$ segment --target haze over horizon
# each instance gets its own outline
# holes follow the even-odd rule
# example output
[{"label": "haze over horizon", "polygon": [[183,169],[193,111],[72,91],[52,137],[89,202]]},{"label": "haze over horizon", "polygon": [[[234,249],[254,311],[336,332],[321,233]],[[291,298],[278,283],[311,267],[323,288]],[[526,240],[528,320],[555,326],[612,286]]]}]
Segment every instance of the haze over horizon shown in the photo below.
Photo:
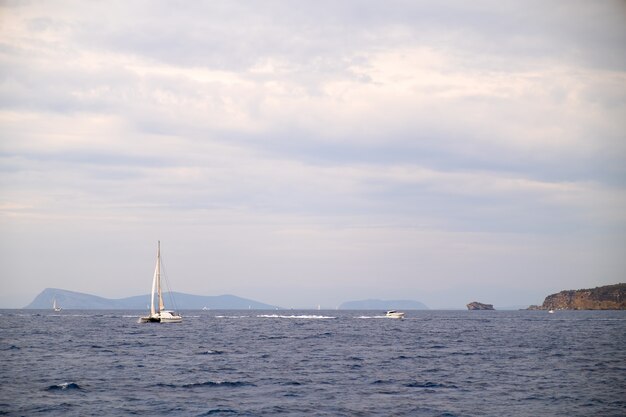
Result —
[{"label": "haze over horizon", "polygon": [[620,1],[468,2],[343,1],[344,2],[235,2],[0,2],[0,308],[22,308],[45,288],[54,287],[115,299],[149,292],[157,240],[161,240],[166,269],[173,291],[202,295],[230,294],[288,308],[333,308],[344,301],[373,298],[418,300],[432,309],[460,307],[473,300],[503,306],[540,304],[548,293],[624,282],[626,267],[626,6]]}]

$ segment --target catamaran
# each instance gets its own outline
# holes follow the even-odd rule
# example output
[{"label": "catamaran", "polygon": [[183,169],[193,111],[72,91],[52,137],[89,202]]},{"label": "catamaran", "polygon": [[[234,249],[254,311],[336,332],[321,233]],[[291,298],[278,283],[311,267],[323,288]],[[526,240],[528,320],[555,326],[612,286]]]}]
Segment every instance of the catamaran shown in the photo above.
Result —
[{"label": "catamaran", "polygon": [[[174,311],[165,309],[162,293],[161,280],[161,267],[160,244],[160,240],[158,243],[157,256],[157,260],[152,285],[150,308],[150,315],[139,318],[141,323],[151,322],[168,323],[173,323],[182,322],[182,316]],[[155,307],[155,294],[157,298],[158,303]]]}]

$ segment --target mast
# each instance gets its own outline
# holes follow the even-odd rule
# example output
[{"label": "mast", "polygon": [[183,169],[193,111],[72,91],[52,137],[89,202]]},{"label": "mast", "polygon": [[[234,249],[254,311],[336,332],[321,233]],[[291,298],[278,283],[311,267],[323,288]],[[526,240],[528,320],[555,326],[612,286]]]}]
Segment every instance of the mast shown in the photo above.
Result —
[{"label": "mast", "polygon": [[156,270],[156,275],[158,295],[158,310],[159,312],[163,310],[164,310],[164,304],[162,295],[161,280],[161,273],[160,268],[161,270],[160,251],[160,241],[158,241],[157,261]]}]

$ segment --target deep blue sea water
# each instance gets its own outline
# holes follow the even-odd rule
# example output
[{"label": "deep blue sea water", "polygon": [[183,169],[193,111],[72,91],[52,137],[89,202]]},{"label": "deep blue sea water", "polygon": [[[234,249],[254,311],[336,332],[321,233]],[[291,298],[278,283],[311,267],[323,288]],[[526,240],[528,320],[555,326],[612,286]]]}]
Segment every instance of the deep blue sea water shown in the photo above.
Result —
[{"label": "deep blue sea water", "polygon": [[0,310],[0,414],[15,416],[127,416],[131,415],[216,416],[535,416],[626,416],[626,311],[578,311],[549,313],[540,311],[409,311],[405,320],[385,319],[370,311],[187,311],[181,324],[138,324],[137,317],[144,312]]}]

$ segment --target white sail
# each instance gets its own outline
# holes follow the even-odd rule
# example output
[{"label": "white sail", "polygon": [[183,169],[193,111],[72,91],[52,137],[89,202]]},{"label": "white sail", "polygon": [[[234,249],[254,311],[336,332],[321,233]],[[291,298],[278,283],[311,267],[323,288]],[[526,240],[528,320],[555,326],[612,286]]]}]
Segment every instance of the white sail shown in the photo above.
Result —
[{"label": "white sail", "polygon": [[154,304],[154,300],[155,292],[157,277],[156,268],[153,276],[151,292],[150,299],[150,316],[154,316],[156,312]]}]

